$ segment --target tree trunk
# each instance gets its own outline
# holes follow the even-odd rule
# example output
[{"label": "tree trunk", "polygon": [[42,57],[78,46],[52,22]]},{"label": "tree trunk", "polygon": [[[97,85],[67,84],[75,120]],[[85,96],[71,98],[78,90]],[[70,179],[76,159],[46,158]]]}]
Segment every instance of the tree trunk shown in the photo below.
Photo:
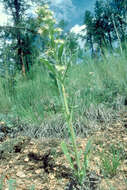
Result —
[{"label": "tree trunk", "polygon": [[108,36],[110,45],[112,49],[113,49],[111,36],[110,31],[108,31]]}]

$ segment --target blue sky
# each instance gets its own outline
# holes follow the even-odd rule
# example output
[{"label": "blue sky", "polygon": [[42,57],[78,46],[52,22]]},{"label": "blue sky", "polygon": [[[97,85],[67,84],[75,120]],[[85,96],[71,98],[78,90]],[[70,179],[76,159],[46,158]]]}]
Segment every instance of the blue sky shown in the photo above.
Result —
[{"label": "blue sky", "polygon": [[[96,0],[50,0],[52,9],[55,13],[56,18],[59,20],[64,19],[67,23],[68,21],[68,29],[69,29],[75,25],[77,24],[82,25],[83,23],[84,14],[85,10],[93,10],[94,4]],[[3,8],[1,3],[0,5],[0,15],[1,15],[0,19],[0,23],[3,24],[7,22],[8,16],[3,13],[2,12]]]},{"label": "blue sky", "polygon": [[83,24],[83,19],[85,10],[91,10],[92,12],[94,5],[94,4],[96,0],[50,0],[51,2],[51,6],[54,11],[55,11],[55,15],[58,20],[63,19],[68,22],[69,28],[70,28],[76,24]]}]

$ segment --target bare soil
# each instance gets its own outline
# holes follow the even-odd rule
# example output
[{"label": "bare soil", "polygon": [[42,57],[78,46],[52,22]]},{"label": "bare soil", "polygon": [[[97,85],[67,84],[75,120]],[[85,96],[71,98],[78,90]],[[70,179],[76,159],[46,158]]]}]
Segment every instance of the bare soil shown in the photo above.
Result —
[{"label": "bare soil", "polygon": [[[30,190],[30,188],[33,184],[35,186],[35,190],[64,190],[65,186],[69,183],[70,179],[72,176],[72,172],[66,159],[60,147],[61,139],[34,139],[27,137],[23,136],[19,136],[16,138],[7,138],[0,142],[0,177],[3,177],[4,185],[3,190],[8,190],[8,179],[16,179],[16,190]],[[124,118],[122,122],[118,122],[102,130],[97,132],[90,137],[81,139],[82,138],[77,138],[78,148],[84,150],[85,146],[89,138],[93,138],[93,148],[89,160],[89,173],[96,173],[100,180],[98,182],[96,189],[99,190],[112,190],[110,189],[119,190],[127,190],[127,123],[126,114],[124,114],[123,117]],[[103,176],[100,156],[101,151],[109,151],[112,144],[118,149],[120,149],[120,165],[117,170],[116,175],[112,176]],[[69,146],[69,141],[66,140],[66,141]]]}]

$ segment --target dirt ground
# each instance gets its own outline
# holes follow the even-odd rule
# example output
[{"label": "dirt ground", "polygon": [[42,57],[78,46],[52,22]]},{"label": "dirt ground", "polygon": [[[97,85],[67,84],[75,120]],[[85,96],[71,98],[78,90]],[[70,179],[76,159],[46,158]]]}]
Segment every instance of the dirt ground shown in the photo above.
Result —
[{"label": "dirt ground", "polygon": [[[3,180],[4,185],[3,190],[8,190],[8,180],[12,179],[16,180],[16,190],[30,190],[30,187],[35,186],[35,190],[64,190],[65,187],[69,182],[72,175],[72,172],[66,159],[61,149],[60,144],[61,140],[57,139],[32,139],[28,137],[20,137],[20,136],[14,139],[7,138],[0,142],[0,176]],[[127,190],[127,121],[125,114],[122,122],[118,122],[102,130],[97,132],[90,137],[83,139],[77,138],[78,148],[84,150],[85,146],[89,138],[93,139],[91,154],[89,160],[89,172],[95,172],[99,179],[96,190]],[[110,176],[105,177],[102,173],[102,169],[101,165],[100,154],[103,150],[107,152],[112,145],[120,149],[120,165],[117,170],[116,175]],[[66,141],[68,145],[70,141]]]}]

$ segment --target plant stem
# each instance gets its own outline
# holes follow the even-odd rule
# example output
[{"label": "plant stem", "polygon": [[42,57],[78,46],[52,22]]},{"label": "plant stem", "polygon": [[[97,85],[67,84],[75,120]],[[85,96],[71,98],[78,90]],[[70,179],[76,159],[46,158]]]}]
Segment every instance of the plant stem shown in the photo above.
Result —
[{"label": "plant stem", "polygon": [[61,84],[62,88],[62,92],[64,101],[65,111],[67,119],[68,125],[68,126],[70,130],[72,141],[72,143],[75,155],[76,163],[77,163],[78,175],[79,177],[80,173],[79,175],[81,169],[80,160],[78,154],[77,146],[76,143],[76,139],[74,130],[72,122],[70,119],[71,115],[70,117],[70,113],[69,109],[66,95],[65,88],[63,84]]}]

